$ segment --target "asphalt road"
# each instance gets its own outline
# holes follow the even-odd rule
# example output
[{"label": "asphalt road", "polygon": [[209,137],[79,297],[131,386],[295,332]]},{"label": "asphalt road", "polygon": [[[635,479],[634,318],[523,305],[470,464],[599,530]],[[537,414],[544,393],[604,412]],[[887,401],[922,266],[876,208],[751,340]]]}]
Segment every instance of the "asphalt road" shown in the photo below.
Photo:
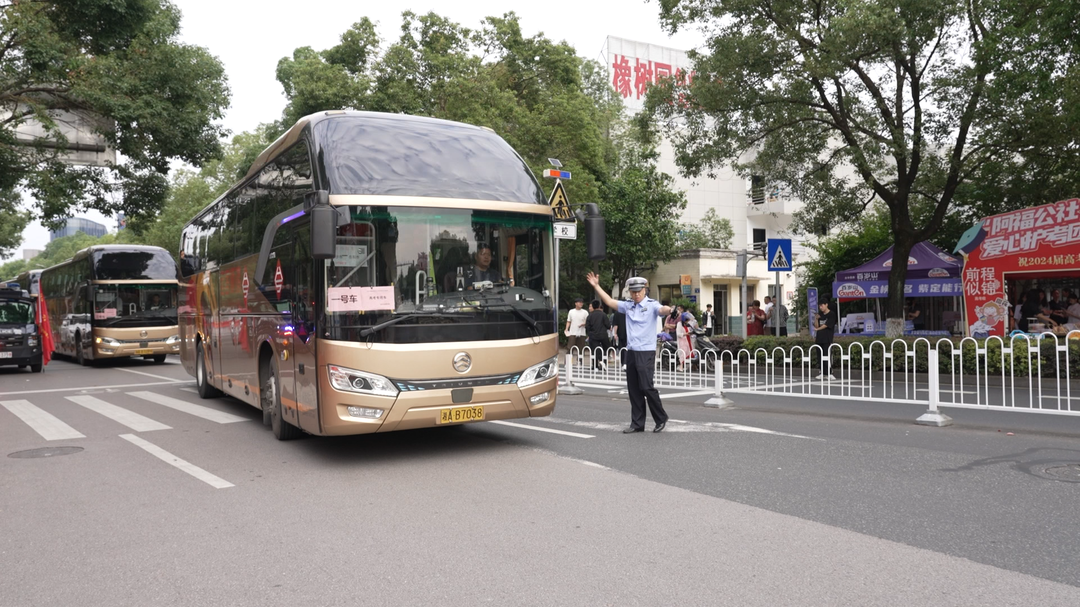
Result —
[{"label": "asphalt road", "polygon": [[913,425],[918,405],[735,394],[736,407],[721,411],[703,407],[704,395],[665,394],[672,421],[664,433],[620,434],[630,418],[626,398],[616,389],[588,388],[585,396],[561,396],[553,417],[377,435],[278,442],[263,428],[259,411],[229,398],[201,400],[177,360],[161,366],[135,360],[91,369],[56,360],[40,376],[0,367],[0,492],[0,605],[669,605],[1079,605],[1080,528],[1075,523],[1080,496],[1080,417],[946,409],[956,422],[946,429]]}]

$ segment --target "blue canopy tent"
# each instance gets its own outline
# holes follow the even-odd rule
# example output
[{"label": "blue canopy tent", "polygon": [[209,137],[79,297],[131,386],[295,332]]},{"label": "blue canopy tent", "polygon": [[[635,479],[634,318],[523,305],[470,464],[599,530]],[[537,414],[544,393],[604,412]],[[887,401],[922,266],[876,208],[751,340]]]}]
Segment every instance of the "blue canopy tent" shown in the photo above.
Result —
[{"label": "blue canopy tent", "polygon": [[[905,284],[905,297],[959,297],[963,296],[962,273],[963,264],[961,260],[943,251],[926,240],[913,247],[908,259],[908,266]],[[833,285],[833,296],[839,301],[849,301],[859,299],[878,299],[888,297],[888,278],[892,265],[893,247],[890,247],[874,259],[857,267],[836,273]],[[925,331],[920,333],[939,334],[941,331]]]}]

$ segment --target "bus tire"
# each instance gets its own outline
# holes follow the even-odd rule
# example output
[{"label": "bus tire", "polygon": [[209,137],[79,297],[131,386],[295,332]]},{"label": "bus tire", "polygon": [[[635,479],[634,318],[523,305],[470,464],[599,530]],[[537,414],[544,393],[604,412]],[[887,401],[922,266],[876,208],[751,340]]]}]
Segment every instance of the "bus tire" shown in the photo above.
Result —
[{"label": "bus tire", "polygon": [[165,363],[167,355],[153,355],[151,358],[155,364],[161,364]]},{"label": "bus tire", "polygon": [[30,364],[30,369],[32,373],[41,373],[43,370],[43,365],[40,363]]},{"label": "bus tire", "polygon": [[277,377],[277,366],[275,361],[271,361],[267,367],[262,380],[262,387],[260,391],[261,401],[264,411],[269,411],[271,420],[271,428],[275,437],[282,441],[291,440],[299,437],[301,433],[299,429],[283,419],[280,395]]},{"label": "bus tire", "polygon": [[214,398],[222,394],[209,383],[209,379],[205,365],[205,359],[202,344],[198,344],[196,348],[196,376],[197,390],[200,397],[204,399]]}]

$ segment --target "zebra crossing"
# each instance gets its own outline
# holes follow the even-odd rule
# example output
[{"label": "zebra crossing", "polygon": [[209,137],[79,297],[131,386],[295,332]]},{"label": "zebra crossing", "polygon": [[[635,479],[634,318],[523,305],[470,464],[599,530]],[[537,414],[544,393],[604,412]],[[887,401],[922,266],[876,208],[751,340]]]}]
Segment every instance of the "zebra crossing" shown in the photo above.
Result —
[{"label": "zebra crossing", "polygon": [[[87,393],[62,397],[67,401],[100,415],[135,432],[148,432],[173,429],[170,425],[106,399],[116,400],[117,394],[123,394],[134,399],[193,416],[197,418],[219,424],[228,424],[252,420],[251,419],[152,391],[141,390],[131,392],[91,395]],[[86,438],[85,434],[54,414],[65,408],[59,406],[59,401],[50,401],[50,405],[34,403],[27,399],[0,400],[0,405],[47,441],[68,440]]]},{"label": "zebra crossing", "polygon": [[78,411],[67,404],[70,403],[103,417],[126,429],[118,434],[120,438],[162,461],[216,489],[233,488],[233,484],[133,433],[143,433],[170,430],[173,426],[153,417],[156,409],[174,411],[217,424],[229,424],[253,420],[251,419],[149,390],[135,390],[128,392],[99,390],[94,394],[57,395],[40,393],[30,395],[37,403],[27,399],[0,400],[0,427],[10,427],[10,419],[5,419],[4,410],[10,413],[46,441],[68,441],[101,434],[101,426],[96,424],[79,430],[72,425],[80,423],[72,419],[65,420],[60,417],[76,418],[87,424],[85,416],[76,415]]}]

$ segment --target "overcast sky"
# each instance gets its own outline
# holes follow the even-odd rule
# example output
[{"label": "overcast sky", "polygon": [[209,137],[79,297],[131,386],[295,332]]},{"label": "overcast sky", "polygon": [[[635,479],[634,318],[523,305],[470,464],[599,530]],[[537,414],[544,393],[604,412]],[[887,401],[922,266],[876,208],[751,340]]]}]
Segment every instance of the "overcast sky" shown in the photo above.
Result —
[{"label": "overcast sky", "polygon": [[[320,50],[336,45],[342,32],[366,15],[374,22],[385,46],[399,37],[402,11],[409,10],[421,14],[433,11],[466,27],[477,28],[484,17],[513,11],[517,14],[526,37],[541,33],[555,41],[565,40],[584,58],[601,60],[605,39],[608,35],[685,50],[700,46],[703,37],[695,31],[681,32],[670,38],[660,26],[658,0],[593,0],[545,0],[541,2],[517,0],[461,0],[456,2],[420,0],[381,3],[340,0],[262,0],[258,2],[241,2],[234,0],[171,0],[183,12],[181,41],[206,48],[224,64],[231,92],[231,102],[222,124],[234,134],[280,117],[286,101],[275,76],[276,62],[298,47],[307,46]],[[42,249],[48,241],[48,232],[36,222],[25,230],[23,248]],[[104,218],[100,213],[91,212],[80,215],[113,227],[116,220]]]}]

